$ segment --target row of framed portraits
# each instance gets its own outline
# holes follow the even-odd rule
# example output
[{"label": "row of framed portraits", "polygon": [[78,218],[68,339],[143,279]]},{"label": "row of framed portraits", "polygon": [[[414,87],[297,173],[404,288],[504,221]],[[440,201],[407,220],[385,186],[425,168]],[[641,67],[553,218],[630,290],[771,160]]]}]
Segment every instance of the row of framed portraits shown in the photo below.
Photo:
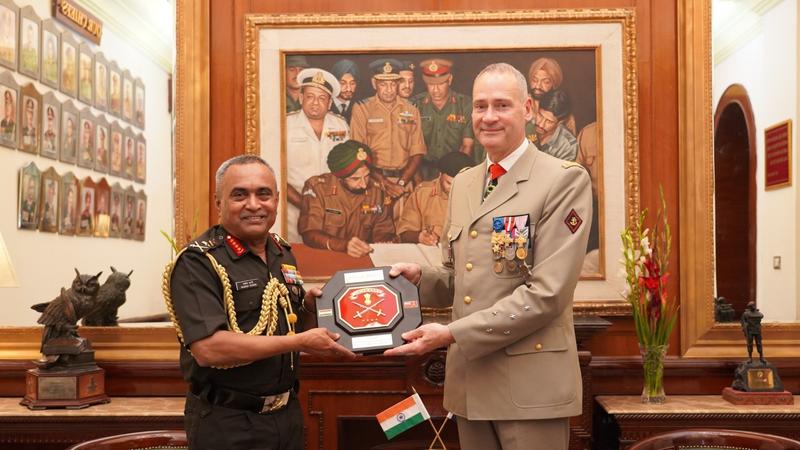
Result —
[{"label": "row of framed portraits", "polygon": [[118,182],[111,186],[104,177],[96,182],[90,177],[79,180],[71,171],[61,175],[52,167],[42,172],[33,161],[20,169],[18,195],[18,228],[67,235],[122,238],[143,241],[145,237],[147,204],[147,197],[143,190],[136,191],[132,186],[122,187]]},{"label": "row of framed portraits", "polygon": [[0,0],[0,65],[32,78],[98,109],[109,113],[141,129],[145,129],[145,86],[141,79],[131,75],[130,71],[122,68],[114,61],[108,61],[102,52],[95,52],[91,43],[83,42],[70,31],[61,29],[53,19],[41,20],[31,6],[19,7],[10,0]]},{"label": "row of framed portraits", "polygon": [[89,107],[78,110],[72,100],[60,102],[52,91],[42,95],[32,83],[18,88],[12,73],[0,69],[0,95],[3,99],[2,119],[0,119],[0,145],[72,164],[102,173],[122,177],[142,183],[146,182],[147,143],[142,133],[134,133],[131,127],[123,128],[117,120],[109,122],[104,114],[94,115]]}]

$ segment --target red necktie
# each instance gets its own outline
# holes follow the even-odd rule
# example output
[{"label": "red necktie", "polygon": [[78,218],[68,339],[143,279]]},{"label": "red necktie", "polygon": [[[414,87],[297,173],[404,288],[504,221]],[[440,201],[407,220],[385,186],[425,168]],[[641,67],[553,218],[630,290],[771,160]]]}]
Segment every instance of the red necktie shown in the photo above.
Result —
[{"label": "red necktie", "polygon": [[504,169],[500,164],[494,163],[489,166],[490,180],[487,186],[483,196],[484,199],[490,194],[497,185],[499,177],[506,173],[506,169]]}]

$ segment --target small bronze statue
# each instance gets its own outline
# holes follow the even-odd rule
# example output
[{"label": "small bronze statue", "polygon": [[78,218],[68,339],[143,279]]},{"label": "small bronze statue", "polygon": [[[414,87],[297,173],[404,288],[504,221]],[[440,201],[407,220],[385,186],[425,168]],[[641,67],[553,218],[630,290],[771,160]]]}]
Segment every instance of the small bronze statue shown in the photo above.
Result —
[{"label": "small bronze statue", "polygon": [[[761,322],[764,316],[757,308],[755,301],[749,301],[740,319],[741,327],[745,336],[748,355],[748,360],[739,364],[735,371],[734,380],[731,387],[723,388],[723,398],[734,404],[793,404],[793,397],[790,392],[785,391],[777,370],[773,365],[766,361],[763,355]],[[754,341],[759,355],[759,361],[754,362],[752,355]]]},{"label": "small bronze statue", "polygon": [[133,270],[126,274],[117,270],[111,265],[111,273],[103,284],[99,289],[96,302],[98,306],[94,311],[86,315],[82,321],[82,326],[118,326],[118,310],[126,301],[126,296],[125,292],[130,286],[130,277]]},{"label": "small bronze statue", "polygon": [[753,342],[755,341],[759,357],[760,363],[766,364],[763,354],[761,327],[761,322],[764,316],[757,308],[754,301],[750,301],[747,305],[745,310],[742,315],[740,320],[743,332],[746,338],[749,363],[753,362],[752,354],[753,350]]},{"label": "small bronze statue", "polygon": [[714,299],[714,307],[715,321],[718,323],[725,323],[734,322],[735,318],[735,311],[732,305],[728,303],[725,297],[720,296]]}]

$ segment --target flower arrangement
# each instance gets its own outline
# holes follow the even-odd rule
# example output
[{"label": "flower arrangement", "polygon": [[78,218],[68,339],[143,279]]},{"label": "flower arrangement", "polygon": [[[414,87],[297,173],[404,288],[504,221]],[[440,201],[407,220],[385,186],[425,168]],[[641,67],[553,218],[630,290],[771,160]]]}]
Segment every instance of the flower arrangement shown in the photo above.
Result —
[{"label": "flower arrangement", "polygon": [[663,392],[663,361],[667,348],[670,334],[677,320],[678,304],[668,299],[667,282],[669,277],[668,266],[671,247],[671,235],[667,214],[667,209],[662,187],[660,190],[661,207],[657,214],[656,222],[652,231],[644,226],[648,211],[644,209],[632,227],[626,228],[621,234],[623,258],[621,262],[624,267],[626,286],[623,296],[631,304],[636,333],[643,359],[645,382],[642,398],[644,402],[663,403],[665,396]]}]

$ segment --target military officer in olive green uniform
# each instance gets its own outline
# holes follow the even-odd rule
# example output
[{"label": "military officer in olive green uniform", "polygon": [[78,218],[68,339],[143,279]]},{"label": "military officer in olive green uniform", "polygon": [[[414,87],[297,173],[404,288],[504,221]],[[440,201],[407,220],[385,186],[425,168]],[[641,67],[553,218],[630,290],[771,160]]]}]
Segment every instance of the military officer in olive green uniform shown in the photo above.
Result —
[{"label": "military officer in olive green uniform", "polygon": [[317,287],[306,292],[289,245],[269,230],[275,221],[279,196],[273,171],[259,156],[243,155],[232,158],[221,165],[216,174],[216,202],[220,212],[220,224],[212,227],[189,244],[167,268],[165,298],[181,344],[180,363],[184,378],[189,384],[185,409],[185,424],[190,450],[248,450],[252,449],[299,450],[303,448],[303,417],[297,397],[299,352],[353,358],[353,354],[335,342],[339,336],[321,328],[304,330],[315,324],[314,299],[322,293]]},{"label": "military officer in olive green uniform", "polygon": [[300,71],[309,67],[306,57],[302,55],[292,55],[286,57],[285,80],[285,112],[288,113],[301,109],[300,94],[300,84],[297,78]]},{"label": "military officer in olive green uniform", "polygon": [[327,163],[331,172],[309,179],[303,188],[302,203],[298,228],[305,244],[315,248],[344,252],[353,257],[366,256],[372,250],[368,243],[396,241],[395,230],[389,206],[391,202],[370,177],[370,173],[373,156],[371,149],[364,144],[351,140],[335,146],[328,155]]},{"label": "military officer in olive green uniform", "polygon": [[421,129],[419,111],[410,102],[398,96],[399,70],[403,64],[393,59],[379,59],[370,64],[370,70],[373,74],[371,83],[377,94],[364,100],[354,106],[350,126],[352,139],[365,144],[373,150],[372,178],[381,184],[381,188],[392,198],[397,206],[394,213],[399,218],[402,208],[402,200],[397,200],[409,194],[412,188],[411,182],[426,151]]},{"label": "military officer in olive green uniform", "polygon": [[539,107],[537,112],[535,132],[537,137],[536,144],[540,150],[557,158],[569,161],[575,161],[578,151],[578,144],[576,138],[566,127],[564,121],[570,114],[570,99],[564,91],[556,89],[544,94],[539,101]]},{"label": "military officer in olive green uniform", "polygon": [[525,122],[532,118],[532,101],[527,92],[524,76],[512,66],[502,63],[487,66],[476,78],[473,89],[473,131],[488,153],[486,162],[457,174],[453,182],[445,227],[442,265],[426,267],[408,263],[395,263],[389,275],[402,275],[420,286],[420,300],[435,307],[435,300],[452,300],[452,320],[449,324],[429,323],[401,336],[410,343],[385,351],[386,355],[415,355],[448,345],[443,407],[456,415],[462,450],[538,449],[567,450],[569,443],[569,417],[581,414],[582,393],[572,309],[573,296],[586,250],[592,212],[590,176],[579,164],[563,161],[541,152],[525,138]]},{"label": "military officer in olive green uniform", "polygon": [[438,164],[439,178],[423,182],[415,188],[405,205],[402,216],[397,225],[397,233],[402,242],[419,243],[426,245],[437,245],[443,235],[442,229],[453,179],[461,170],[473,165],[472,157],[460,152],[450,152],[439,159]]},{"label": "military officer in olive green uniform", "polygon": [[459,151],[472,156],[474,138],[471,125],[471,97],[450,90],[454,75],[451,73],[452,61],[437,58],[423,61],[420,64],[422,75],[427,91],[414,96],[411,101],[419,109],[422,122],[422,129],[427,151],[422,163],[421,172],[424,180],[432,180],[438,175],[437,162],[443,155],[452,151]]}]

